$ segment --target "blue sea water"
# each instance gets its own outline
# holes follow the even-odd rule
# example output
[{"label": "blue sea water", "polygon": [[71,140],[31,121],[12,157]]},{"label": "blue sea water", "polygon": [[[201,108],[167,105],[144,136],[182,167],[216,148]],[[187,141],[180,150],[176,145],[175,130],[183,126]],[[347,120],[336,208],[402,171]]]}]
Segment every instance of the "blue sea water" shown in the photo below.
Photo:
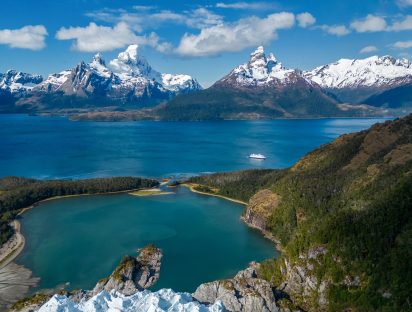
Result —
[{"label": "blue sea water", "polygon": [[[58,117],[44,117],[21,115],[0,115],[0,176],[13,175],[40,178],[80,178],[129,175],[152,177],[162,177],[179,174],[193,174],[254,168],[280,168],[290,166],[307,152],[334,139],[341,134],[363,130],[384,119],[323,119],[301,120],[247,121],[202,122],[74,122]],[[250,160],[247,156],[252,153],[261,153],[267,156],[267,161]]]},{"label": "blue sea water", "polygon": [[[136,250],[152,242],[164,250],[164,258],[160,279],[155,288],[169,287],[179,291],[192,291],[200,283],[232,276],[250,262],[278,256],[274,245],[240,220],[243,206],[217,198],[192,193],[184,188],[176,188],[171,195],[148,197],[136,197],[128,194],[74,197],[45,202],[22,216],[22,231],[26,238],[26,247],[16,261],[26,266],[41,278],[39,288],[52,288],[62,283],[70,283],[69,288],[90,288],[100,279],[110,274],[122,256],[135,254]],[[200,122],[73,122],[61,117],[39,117],[23,115],[0,115],[0,177],[12,175],[47,179],[64,178],[82,178],[125,175],[155,177],[164,177],[253,168],[280,168],[290,166],[306,153],[342,134],[362,130],[385,119],[333,119],[254,121]],[[247,157],[251,153],[262,153],[268,157],[265,161],[252,160]]]}]

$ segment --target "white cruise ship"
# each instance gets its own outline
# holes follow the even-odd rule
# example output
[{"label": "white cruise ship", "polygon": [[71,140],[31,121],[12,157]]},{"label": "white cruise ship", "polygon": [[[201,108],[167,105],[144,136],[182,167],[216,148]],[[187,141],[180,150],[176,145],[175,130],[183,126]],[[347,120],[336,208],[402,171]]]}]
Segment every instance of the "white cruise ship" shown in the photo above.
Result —
[{"label": "white cruise ship", "polygon": [[263,160],[267,159],[266,158],[264,155],[260,154],[255,154],[253,153],[249,155],[249,158]]}]

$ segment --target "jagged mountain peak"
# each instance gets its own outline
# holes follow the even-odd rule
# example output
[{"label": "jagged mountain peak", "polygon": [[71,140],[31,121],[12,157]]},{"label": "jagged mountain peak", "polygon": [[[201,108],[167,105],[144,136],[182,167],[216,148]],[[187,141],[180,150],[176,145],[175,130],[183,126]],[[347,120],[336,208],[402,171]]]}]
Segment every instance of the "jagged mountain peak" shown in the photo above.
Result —
[{"label": "jagged mountain peak", "polygon": [[268,71],[272,71],[272,70],[276,65],[280,65],[277,67],[282,68],[282,65],[277,59],[271,51],[267,57],[263,46],[259,46],[255,51],[251,53],[249,62],[248,62],[251,67],[267,67]]},{"label": "jagged mountain peak", "polygon": [[187,75],[181,75],[163,74],[153,69],[145,58],[139,54],[138,45],[129,45],[125,51],[120,52],[116,58],[110,61],[108,67],[100,53],[95,54],[89,64],[82,61],[75,67],[57,74],[50,75],[46,80],[35,88],[35,91],[50,92],[54,92],[59,91],[66,95],[74,95],[82,97],[92,97],[96,95],[117,101],[130,103],[131,102],[157,102],[161,100],[166,100],[180,93],[187,93],[201,89],[201,87],[195,79]]},{"label": "jagged mountain peak", "polygon": [[4,74],[0,74],[0,89],[5,90],[9,92],[17,94],[22,95],[29,91],[36,85],[43,81],[43,77],[40,75],[26,73],[12,69],[10,69]]},{"label": "jagged mountain peak", "polygon": [[267,57],[263,46],[259,46],[256,50],[251,53],[248,62],[238,66],[232,70],[229,74],[217,82],[215,85],[230,85],[236,87],[264,87],[268,85],[284,85],[292,83],[296,83],[297,80],[305,81],[310,84],[312,82],[306,80],[302,75],[301,72],[294,69],[289,69],[283,66],[281,62],[277,59],[273,53],[269,53]]},{"label": "jagged mountain peak", "polygon": [[[118,59],[119,59],[125,62],[136,61],[139,57],[138,51],[139,47],[137,44],[131,44],[133,45],[129,45],[126,50],[120,53],[119,52]],[[144,58],[142,57],[140,56],[140,58]]]},{"label": "jagged mountain peak", "polygon": [[118,54],[118,57],[110,61],[109,65],[112,70],[116,73],[120,75],[127,76],[139,76],[148,78],[157,81],[161,81],[161,74],[153,69],[148,62],[145,57],[139,55],[138,51],[139,45],[136,44],[128,46],[126,50]]},{"label": "jagged mountain peak", "polygon": [[98,53],[94,55],[92,59],[92,63],[97,63],[101,65],[106,66],[105,62],[101,53]]}]

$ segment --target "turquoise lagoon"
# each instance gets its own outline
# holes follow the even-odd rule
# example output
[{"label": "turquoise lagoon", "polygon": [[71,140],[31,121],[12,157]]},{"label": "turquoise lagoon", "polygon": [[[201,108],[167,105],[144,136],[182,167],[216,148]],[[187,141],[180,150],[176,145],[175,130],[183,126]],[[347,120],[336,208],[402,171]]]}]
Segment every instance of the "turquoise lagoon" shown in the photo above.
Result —
[{"label": "turquoise lagoon", "polygon": [[[199,283],[232,276],[250,262],[277,256],[274,245],[240,220],[243,206],[221,199],[192,193],[184,188],[177,188],[172,195],[145,197],[138,197],[126,194],[76,197],[47,201],[22,216],[22,230],[26,238],[26,247],[16,261],[31,269],[41,280],[38,288],[52,288],[67,282],[69,288],[91,288],[99,279],[109,275],[124,254],[134,255],[137,249],[153,242],[164,250],[164,259],[159,282],[155,288],[169,287],[179,291],[193,291]],[[65,118],[18,115],[0,115],[0,176],[14,175],[44,179],[67,178],[82,178],[126,175],[156,177],[182,176],[212,172],[257,168],[283,168],[291,165],[307,152],[334,139],[341,134],[363,130],[386,119],[332,119],[253,121],[201,122],[72,122]],[[267,156],[267,161],[248,160],[249,153],[261,153]]]}]

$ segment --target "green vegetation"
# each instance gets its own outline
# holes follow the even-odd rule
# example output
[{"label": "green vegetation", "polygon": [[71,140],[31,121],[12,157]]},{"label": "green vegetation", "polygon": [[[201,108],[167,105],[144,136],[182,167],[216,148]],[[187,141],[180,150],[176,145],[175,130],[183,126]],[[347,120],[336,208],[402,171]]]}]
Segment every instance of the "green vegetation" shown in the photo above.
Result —
[{"label": "green vegetation", "polygon": [[352,116],[358,116],[360,112],[355,110],[344,111],[339,109],[337,105],[338,102],[333,98],[328,96],[319,89],[308,86],[302,83],[291,86],[285,89],[275,87],[264,89],[237,89],[230,87],[223,87],[213,86],[207,89],[197,92],[188,94],[180,95],[171,100],[165,105],[156,106],[153,110],[153,116],[162,120],[204,120],[251,119],[271,119],[289,117]]},{"label": "green vegetation", "polygon": [[99,178],[95,179],[75,180],[38,180],[15,177],[6,177],[0,179],[0,245],[7,241],[13,235],[13,230],[9,225],[10,221],[14,219],[16,215],[21,209],[32,205],[40,201],[51,197],[73,195],[105,193],[132,190],[157,186],[159,184],[157,180],[129,177]]},{"label": "green vegetation", "polygon": [[383,92],[378,94],[373,95],[366,99],[363,103],[373,106],[379,107],[396,108],[405,108],[406,110],[411,107],[412,101],[412,86],[411,84],[405,85],[394,88]]},{"label": "green vegetation", "polygon": [[188,180],[189,183],[200,184],[194,189],[207,193],[217,193],[212,190],[218,190],[217,194],[227,197],[243,201],[247,201],[259,190],[268,187],[280,179],[288,171],[284,170],[275,170],[266,169],[262,170],[248,170],[235,172],[219,173],[203,176],[193,177]]},{"label": "green vegetation", "polygon": [[[302,263],[301,257],[317,246],[326,247],[326,254],[311,262],[314,266],[312,273],[320,281],[330,281],[327,295],[329,304],[326,308],[318,306],[317,295],[308,296],[301,293],[290,294],[295,301],[306,310],[317,311],[324,309],[331,311],[412,311],[412,298],[410,291],[412,283],[412,188],[412,114],[402,119],[373,126],[370,130],[341,137],[330,144],[325,145],[308,154],[289,170],[251,170],[192,178],[190,182],[197,183],[219,189],[219,194],[247,201],[259,190],[268,189],[279,195],[280,201],[266,220],[266,229],[281,241],[284,252],[279,259],[266,261],[262,264],[260,275],[278,287],[287,277],[281,273],[286,258],[292,265]],[[348,284],[345,280],[359,279],[359,283]]]}]

